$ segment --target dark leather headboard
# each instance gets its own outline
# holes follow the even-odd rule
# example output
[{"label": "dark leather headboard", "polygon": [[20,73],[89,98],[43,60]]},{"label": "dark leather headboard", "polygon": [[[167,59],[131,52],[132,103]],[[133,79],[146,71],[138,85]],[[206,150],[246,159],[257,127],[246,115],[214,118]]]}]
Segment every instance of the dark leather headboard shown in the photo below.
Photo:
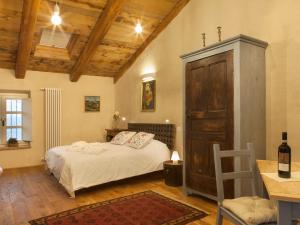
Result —
[{"label": "dark leather headboard", "polygon": [[143,123],[128,123],[128,130],[132,131],[141,132],[141,131],[155,134],[155,135],[154,139],[158,140],[166,144],[170,150],[173,150],[174,148],[175,142],[175,138],[176,128],[174,124],[161,124]]}]

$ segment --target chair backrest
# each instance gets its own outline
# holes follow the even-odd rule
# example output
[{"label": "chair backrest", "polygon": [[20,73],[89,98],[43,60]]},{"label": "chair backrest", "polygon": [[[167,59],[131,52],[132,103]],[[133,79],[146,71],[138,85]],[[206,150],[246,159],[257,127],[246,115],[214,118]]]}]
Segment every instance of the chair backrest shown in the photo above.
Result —
[{"label": "chair backrest", "polygon": [[[224,188],[223,181],[226,180],[244,179],[244,178],[248,179],[252,179],[251,180],[252,195],[256,195],[256,184],[255,186],[256,169],[255,171],[256,166],[254,150],[253,145],[252,143],[247,143],[247,149],[241,150],[226,150],[222,151],[220,150],[220,146],[219,144],[215,144],[213,145],[214,153],[214,158],[216,178],[217,188],[217,194],[218,194],[217,198],[219,203],[223,201],[224,199]],[[246,157],[248,158],[249,166],[249,170],[241,171],[236,171],[223,173],[222,169],[221,158],[232,157],[234,158],[239,157]]]}]

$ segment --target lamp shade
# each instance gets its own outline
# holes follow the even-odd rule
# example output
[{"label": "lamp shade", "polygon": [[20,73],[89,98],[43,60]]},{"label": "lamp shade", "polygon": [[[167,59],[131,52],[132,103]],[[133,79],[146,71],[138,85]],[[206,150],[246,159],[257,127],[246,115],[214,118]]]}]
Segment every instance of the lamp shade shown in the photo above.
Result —
[{"label": "lamp shade", "polygon": [[173,151],[171,158],[171,159],[173,162],[174,163],[178,163],[178,162],[180,159],[178,151]]},{"label": "lamp shade", "polygon": [[0,167],[0,176],[3,172],[3,170],[1,166]]}]

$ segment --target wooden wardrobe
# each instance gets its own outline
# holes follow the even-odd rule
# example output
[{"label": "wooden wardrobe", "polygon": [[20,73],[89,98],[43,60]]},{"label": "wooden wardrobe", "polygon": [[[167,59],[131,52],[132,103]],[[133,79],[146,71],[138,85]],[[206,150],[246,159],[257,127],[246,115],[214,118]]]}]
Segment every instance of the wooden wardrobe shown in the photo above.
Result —
[{"label": "wooden wardrobe", "polygon": [[[184,105],[184,174],[184,191],[189,194],[196,193],[214,199],[216,195],[216,188],[213,151],[212,145],[219,142],[222,150],[227,150],[245,148],[247,142],[253,142],[256,150],[256,158],[265,159],[266,145],[265,87],[265,49],[268,43],[243,35],[235,37],[182,56],[185,70],[184,75],[184,86],[185,90]],[[225,181],[225,196],[228,198],[245,194],[249,191],[247,187],[247,181]],[[243,168],[239,160],[234,161],[230,157],[221,162],[225,172],[236,170]]]}]

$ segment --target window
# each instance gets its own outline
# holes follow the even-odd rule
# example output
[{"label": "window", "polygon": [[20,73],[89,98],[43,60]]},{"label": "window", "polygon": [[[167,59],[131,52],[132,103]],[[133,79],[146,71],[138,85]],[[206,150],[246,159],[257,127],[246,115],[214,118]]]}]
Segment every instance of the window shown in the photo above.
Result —
[{"label": "window", "polygon": [[4,93],[0,92],[0,119],[1,123],[0,130],[0,144],[5,145],[10,138],[13,138],[17,139],[19,143],[23,143],[31,141],[31,102],[29,98],[28,94],[18,93]]}]

